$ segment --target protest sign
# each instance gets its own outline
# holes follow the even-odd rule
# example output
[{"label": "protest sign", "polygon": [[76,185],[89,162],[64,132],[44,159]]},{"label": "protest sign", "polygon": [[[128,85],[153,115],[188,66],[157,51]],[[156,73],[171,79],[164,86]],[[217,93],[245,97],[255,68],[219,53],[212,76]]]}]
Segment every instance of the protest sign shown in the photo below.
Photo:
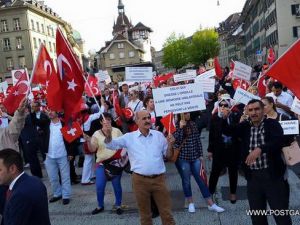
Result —
[{"label": "protest sign", "polygon": [[233,98],[236,102],[242,103],[246,105],[247,105],[250,100],[255,99],[259,99],[260,101],[260,97],[258,96],[256,96],[250,93],[239,87],[236,90],[235,94]]},{"label": "protest sign", "polygon": [[250,81],[252,69],[251,67],[240,62],[236,61],[235,60],[235,64],[233,72],[233,76],[244,80]]},{"label": "protest sign", "polygon": [[152,67],[126,67],[125,69],[125,73],[126,81],[139,82],[151,82],[153,77],[153,74]]},{"label": "protest sign", "polygon": [[178,83],[179,82],[191,80],[194,80],[196,77],[196,70],[194,73],[191,71],[188,72],[180,74],[177,74],[173,75],[174,79],[174,82]]},{"label": "protest sign", "polygon": [[194,83],[194,84],[183,85],[161,88],[153,89],[153,95],[155,104],[156,114],[158,116],[162,116],[166,115],[171,112],[175,114],[195,111],[202,110],[206,109],[203,91],[199,84]]},{"label": "protest sign", "polygon": [[299,121],[297,120],[288,120],[284,121],[279,121],[279,123],[280,123],[284,133],[284,135],[292,135],[299,134]]},{"label": "protest sign", "polygon": [[0,92],[5,93],[7,88],[8,88],[8,82],[6,81],[2,82],[0,84]]},{"label": "protest sign", "polygon": [[205,92],[210,93],[214,93],[215,91],[215,79],[198,79],[196,80],[195,78],[195,83],[198,83],[202,88],[204,93]]},{"label": "protest sign", "polygon": [[214,78],[212,77],[216,76],[215,70],[213,69],[208,71],[207,71],[199,75],[195,78],[195,82],[197,80],[203,79]]}]

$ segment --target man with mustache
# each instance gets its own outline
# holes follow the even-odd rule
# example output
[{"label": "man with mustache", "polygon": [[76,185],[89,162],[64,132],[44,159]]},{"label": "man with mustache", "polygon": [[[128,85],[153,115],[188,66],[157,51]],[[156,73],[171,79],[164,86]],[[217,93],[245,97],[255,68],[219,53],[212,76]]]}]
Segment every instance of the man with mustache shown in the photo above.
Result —
[{"label": "man with mustache", "polygon": [[104,121],[102,130],[106,137],[104,142],[106,143],[107,148],[117,150],[115,149],[126,148],[128,152],[131,168],[133,172],[132,179],[133,186],[139,210],[141,225],[152,225],[151,200],[150,201],[152,195],[158,207],[162,222],[163,225],[173,225],[175,222],[171,213],[171,202],[169,193],[166,187],[165,178],[165,174],[166,170],[163,157],[170,158],[173,153],[172,149],[174,141],[174,137],[171,135],[166,139],[162,133],[155,130],[151,130],[151,114],[145,110],[143,110],[136,113],[135,120],[138,126],[138,130],[113,139],[111,135],[112,129],[110,124]]},{"label": "man with mustache", "polygon": [[[247,104],[248,118],[235,127],[230,126],[227,122],[227,118],[230,110],[223,107],[222,112],[225,126],[227,123],[227,132],[230,133],[233,129],[235,134],[241,140],[241,157],[242,167],[245,173],[245,177],[247,181],[247,192],[249,204],[251,210],[266,210],[268,202],[271,210],[283,210],[285,213],[277,215],[273,214],[277,225],[290,225],[292,224],[290,216],[286,212],[289,206],[289,185],[285,176],[286,166],[281,156],[281,150],[283,146],[283,131],[281,125],[276,120],[264,118],[264,105],[262,101],[254,99]],[[262,215],[252,215],[251,217],[253,225],[268,225],[267,217]]]}]

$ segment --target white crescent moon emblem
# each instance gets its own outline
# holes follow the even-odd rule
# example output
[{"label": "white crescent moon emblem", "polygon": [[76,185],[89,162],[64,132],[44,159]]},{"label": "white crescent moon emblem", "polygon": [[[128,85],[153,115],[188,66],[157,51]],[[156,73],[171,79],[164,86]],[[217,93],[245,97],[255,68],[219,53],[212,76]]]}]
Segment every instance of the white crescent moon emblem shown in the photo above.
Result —
[{"label": "white crescent moon emblem", "polygon": [[72,70],[71,66],[69,62],[63,54],[60,54],[57,59],[59,70],[61,80],[63,79],[62,76],[62,72],[63,68],[62,66],[62,62],[66,63],[71,71],[72,71]]},{"label": "white crescent moon emblem", "polygon": [[25,86],[27,87],[25,92],[24,90],[24,93],[21,93],[21,92],[18,94],[27,94],[29,90],[29,82],[25,80],[21,81],[20,81],[18,85],[19,86],[21,84],[27,85]]},{"label": "white crescent moon emblem", "polygon": [[94,87],[92,87],[92,88],[94,95],[98,95],[99,93],[99,92],[98,88]]},{"label": "white crescent moon emblem", "polygon": [[[46,60],[44,63],[44,69],[46,72],[48,76],[49,75],[49,77],[52,73],[52,69],[51,64],[49,60]],[[50,71],[50,73],[48,75],[48,72],[48,67]]]}]

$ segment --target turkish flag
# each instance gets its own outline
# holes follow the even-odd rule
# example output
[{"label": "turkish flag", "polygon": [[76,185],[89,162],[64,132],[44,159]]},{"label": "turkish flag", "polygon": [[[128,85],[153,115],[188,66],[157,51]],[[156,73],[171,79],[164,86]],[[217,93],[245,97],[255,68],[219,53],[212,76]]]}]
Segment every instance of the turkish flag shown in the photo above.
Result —
[{"label": "turkish flag", "polygon": [[87,82],[85,84],[85,92],[88,97],[98,96],[101,95],[100,88],[99,90],[98,84],[98,80],[96,76],[92,75],[89,74],[87,78]]},{"label": "turkish flag", "polygon": [[215,57],[214,60],[215,71],[218,78],[221,79],[222,79],[223,75],[223,72],[220,64],[217,57]]},{"label": "turkish flag", "polygon": [[266,77],[264,74],[259,77],[257,86],[258,88],[258,93],[260,97],[264,97],[266,94],[266,85],[267,87],[266,82]]},{"label": "turkish flag", "polygon": [[5,98],[5,97],[4,93],[0,93],[0,104],[2,104],[4,102]]},{"label": "turkish flag", "polygon": [[233,80],[232,85],[235,91],[238,87],[239,87],[245,90],[246,90],[248,89],[250,85],[247,81],[240,79],[237,78]]},{"label": "turkish flag", "polygon": [[157,87],[158,87],[161,82],[164,82],[173,77],[173,73],[169,73],[167,74],[156,76],[153,78],[153,82],[156,88]]},{"label": "turkish flag", "polygon": [[169,114],[165,116],[160,120],[163,125],[167,131],[169,133],[173,134],[176,130],[174,119],[173,112],[169,113]]},{"label": "turkish flag", "polygon": [[19,106],[20,102],[25,98],[28,93],[30,89],[30,87],[27,74],[26,73],[22,73],[22,74],[16,85],[11,88],[11,92],[10,93],[4,101],[3,104],[7,110],[7,112],[12,116]]},{"label": "turkish flag", "polygon": [[115,110],[117,116],[124,116],[123,113],[122,109],[119,103],[119,100],[117,95],[113,94],[113,106]]},{"label": "turkish flag", "polygon": [[206,185],[207,186],[208,186],[208,182],[207,175],[202,163],[201,162],[200,172],[200,176],[202,180],[203,180]]},{"label": "turkish flag", "polygon": [[74,122],[70,125],[72,126],[65,126],[61,128],[61,131],[63,136],[66,141],[70,143],[81,136],[83,133],[83,132],[79,123],[78,122]]},{"label": "turkish flag", "polygon": [[269,65],[273,64],[276,58],[275,56],[275,52],[274,52],[273,48],[270,48],[268,52],[267,60],[269,64]]},{"label": "turkish flag", "polygon": [[84,81],[82,68],[76,56],[73,51],[68,42],[63,35],[60,29],[58,27],[56,34],[56,48],[58,69],[58,73],[60,77],[61,81],[61,85],[63,101],[63,107],[65,119],[66,123],[72,116],[72,114],[76,113],[76,107],[81,100],[83,94],[85,82]]},{"label": "turkish flag", "polygon": [[278,58],[276,62],[274,62],[266,72],[266,76],[269,76],[279,81],[289,89],[296,95],[299,100],[300,98],[300,53],[299,55],[300,49],[300,39],[299,39],[279,58]]}]

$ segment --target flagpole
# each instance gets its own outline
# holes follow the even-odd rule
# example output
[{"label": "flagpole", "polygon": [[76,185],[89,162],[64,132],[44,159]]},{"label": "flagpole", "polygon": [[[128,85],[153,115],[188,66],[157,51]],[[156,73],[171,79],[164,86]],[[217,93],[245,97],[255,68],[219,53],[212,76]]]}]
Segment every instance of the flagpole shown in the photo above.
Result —
[{"label": "flagpole", "polygon": [[173,117],[172,119],[172,113],[170,113],[170,120],[168,130],[168,135],[170,135],[171,131],[171,125]]},{"label": "flagpole", "polygon": [[97,100],[96,99],[96,98],[89,83],[88,83],[87,79],[84,75],[83,73],[82,75],[84,79],[86,84],[87,84],[90,91],[95,102],[98,107],[99,111],[101,111],[101,108]]}]

